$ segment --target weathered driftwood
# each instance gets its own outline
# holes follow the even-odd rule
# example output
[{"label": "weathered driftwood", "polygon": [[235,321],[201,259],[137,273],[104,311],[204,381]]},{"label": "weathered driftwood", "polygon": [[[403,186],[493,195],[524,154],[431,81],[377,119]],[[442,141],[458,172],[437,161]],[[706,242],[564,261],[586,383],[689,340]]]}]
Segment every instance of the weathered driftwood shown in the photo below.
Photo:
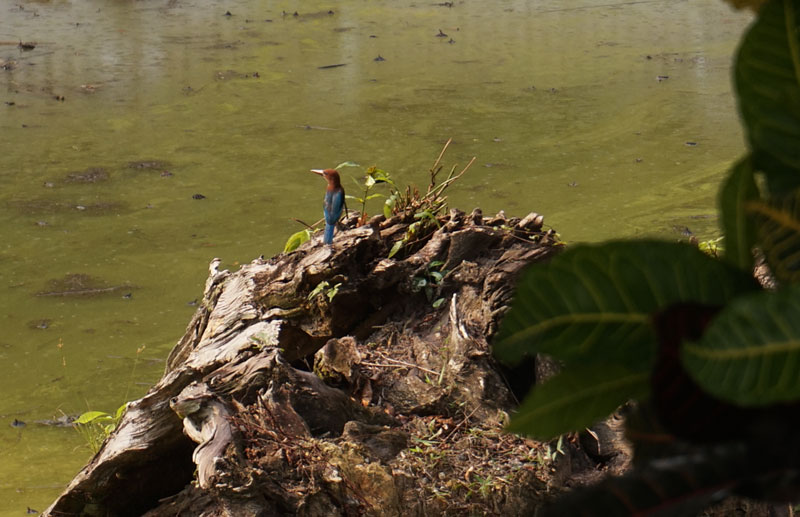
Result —
[{"label": "weathered driftwood", "polygon": [[[487,344],[510,300],[514,280],[525,265],[546,259],[558,251],[552,232],[543,231],[541,216],[484,218],[478,209],[469,215],[453,209],[433,233],[410,243],[395,258],[387,258],[392,245],[406,235],[412,216],[376,217],[364,226],[337,233],[333,246],[324,246],[317,237],[294,252],[252,262],[233,273],[218,270],[219,260],[212,262],[202,302],[185,333],[168,358],[165,376],[141,399],[131,403],[118,428],[44,515],[75,515],[413,515],[484,512],[511,515],[530,514],[547,486],[547,446],[501,433],[502,424],[517,402]],[[331,299],[324,291],[309,301],[309,293],[323,281],[339,288]],[[442,261],[443,279],[431,274],[431,262]],[[574,462],[576,447],[568,444],[566,454]],[[532,382],[532,370],[523,372],[524,382]]]}]

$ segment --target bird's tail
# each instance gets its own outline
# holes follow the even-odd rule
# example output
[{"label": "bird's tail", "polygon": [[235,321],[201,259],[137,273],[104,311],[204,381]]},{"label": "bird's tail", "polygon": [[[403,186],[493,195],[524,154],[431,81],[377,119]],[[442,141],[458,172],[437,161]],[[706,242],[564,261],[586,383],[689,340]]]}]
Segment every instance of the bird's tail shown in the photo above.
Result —
[{"label": "bird's tail", "polygon": [[334,229],[335,225],[326,223],[324,233],[324,243],[327,244],[332,244],[334,232]]}]

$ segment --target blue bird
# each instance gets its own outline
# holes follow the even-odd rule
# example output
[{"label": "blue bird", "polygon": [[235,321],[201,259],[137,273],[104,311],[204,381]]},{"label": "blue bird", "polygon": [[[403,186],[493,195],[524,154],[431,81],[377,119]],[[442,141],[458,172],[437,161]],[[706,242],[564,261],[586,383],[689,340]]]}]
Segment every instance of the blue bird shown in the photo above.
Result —
[{"label": "blue bird", "polygon": [[333,169],[312,169],[311,171],[323,177],[328,183],[324,200],[323,209],[325,221],[324,240],[324,244],[332,244],[335,226],[342,214],[345,203],[345,193],[341,183],[339,173]]}]

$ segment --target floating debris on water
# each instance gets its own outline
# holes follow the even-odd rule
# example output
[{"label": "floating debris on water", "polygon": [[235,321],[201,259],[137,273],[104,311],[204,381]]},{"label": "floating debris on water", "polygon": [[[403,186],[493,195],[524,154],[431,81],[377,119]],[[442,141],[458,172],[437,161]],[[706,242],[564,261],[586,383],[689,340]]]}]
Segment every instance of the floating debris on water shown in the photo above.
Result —
[{"label": "floating debris on water", "polygon": [[171,166],[167,161],[153,160],[143,160],[139,161],[129,162],[127,166],[128,168],[137,169],[161,169],[159,170],[167,169]]},{"label": "floating debris on water", "polygon": [[[135,287],[127,283],[120,285],[109,285],[104,281],[86,274],[78,273],[72,273],[58,279],[52,279],[48,281],[46,289],[42,291],[37,292],[35,296],[60,297],[74,296],[77,297],[85,297],[96,296],[133,288]],[[49,324],[50,320],[42,320]]]},{"label": "floating debris on water", "polygon": [[35,330],[45,330],[49,328],[53,320],[47,319],[40,319],[38,320],[33,320],[28,322],[28,328]]},{"label": "floating debris on water", "polygon": [[95,183],[108,180],[110,176],[107,170],[102,167],[90,167],[85,170],[86,171],[69,173],[64,180],[67,183]]}]

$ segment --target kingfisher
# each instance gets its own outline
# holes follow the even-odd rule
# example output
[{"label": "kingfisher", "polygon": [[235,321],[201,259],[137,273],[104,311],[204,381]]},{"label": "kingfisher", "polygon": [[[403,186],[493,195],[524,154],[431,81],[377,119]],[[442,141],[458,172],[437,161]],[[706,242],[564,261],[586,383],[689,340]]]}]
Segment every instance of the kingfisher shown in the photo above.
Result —
[{"label": "kingfisher", "polygon": [[345,193],[341,183],[339,173],[334,169],[311,169],[311,172],[315,173],[323,177],[328,183],[324,200],[323,209],[325,221],[324,239],[324,243],[329,245],[332,244],[335,226],[342,214],[345,203]]}]

